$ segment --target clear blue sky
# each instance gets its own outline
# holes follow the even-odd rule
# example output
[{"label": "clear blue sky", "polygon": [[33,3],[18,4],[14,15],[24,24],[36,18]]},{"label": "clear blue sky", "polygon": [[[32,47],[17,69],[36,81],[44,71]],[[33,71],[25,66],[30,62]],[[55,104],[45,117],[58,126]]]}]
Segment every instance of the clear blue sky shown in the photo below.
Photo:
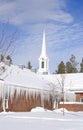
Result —
[{"label": "clear blue sky", "polygon": [[44,29],[46,33],[46,40],[47,52],[50,62],[50,71],[53,72],[57,69],[57,66],[60,61],[64,61],[64,62],[68,61],[72,53],[73,54],[75,55],[78,62],[80,62],[83,56],[83,0],[0,0],[0,24],[5,23],[9,20],[9,31],[10,33],[13,29],[18,28],[18,32],[17,39],[14,44],[13,46],[14,50],[14,53],[12,53],[13,63],[16,64],[23,64],[27,65],[28,61],[31,61],[32,65],[34,68],[38,68],[38,59],[40,55],[41,51],[42,39],[42,34]]}]

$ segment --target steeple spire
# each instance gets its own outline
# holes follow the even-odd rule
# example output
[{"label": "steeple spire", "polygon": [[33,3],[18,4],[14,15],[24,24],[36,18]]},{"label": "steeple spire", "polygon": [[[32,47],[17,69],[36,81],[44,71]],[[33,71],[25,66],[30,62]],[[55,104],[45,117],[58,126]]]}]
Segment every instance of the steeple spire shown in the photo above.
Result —
[{"label": "steeple spire", "polygon": [[49,60],[46,53],[46,46],[45,35],[45,31],[43,31],[43,35],[42,46],[41,54],[39,58],[39,68],[38,73],[43,74],[48,74],[49,72]]},{"label": "steeple spire", "polygon": [[46,56],[46,46],[45,35],[45,31],[43,31],[43,38],[42,45],[42,49],[41,56],[44,56],[42,57]]}]

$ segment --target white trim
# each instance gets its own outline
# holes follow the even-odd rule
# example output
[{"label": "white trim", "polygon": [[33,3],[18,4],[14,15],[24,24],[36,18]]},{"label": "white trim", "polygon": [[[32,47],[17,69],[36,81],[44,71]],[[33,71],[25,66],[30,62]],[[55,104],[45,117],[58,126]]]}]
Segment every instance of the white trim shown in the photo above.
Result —
[{"label": "white trim", "polygon": [[[64,104],[83,104],[83,102],[64,102]],[[63,104],[63,102],[58,103],[61,104]]]}]

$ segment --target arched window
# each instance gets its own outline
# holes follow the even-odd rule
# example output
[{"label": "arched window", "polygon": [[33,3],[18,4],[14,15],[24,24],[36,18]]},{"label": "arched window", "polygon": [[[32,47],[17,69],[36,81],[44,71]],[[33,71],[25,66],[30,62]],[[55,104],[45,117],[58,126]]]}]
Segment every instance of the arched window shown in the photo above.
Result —
[{"label": "arched window", "polygon": [[42,61],[41,66],[41,68],[44,68],[44,61]]}]

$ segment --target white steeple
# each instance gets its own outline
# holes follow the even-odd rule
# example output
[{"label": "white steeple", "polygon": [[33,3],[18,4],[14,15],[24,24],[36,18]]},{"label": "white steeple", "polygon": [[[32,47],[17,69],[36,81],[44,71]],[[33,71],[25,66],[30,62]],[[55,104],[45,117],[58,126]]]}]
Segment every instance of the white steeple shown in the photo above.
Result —
[{"label": "white steeple", "polygon": [[46,55],[46,49],[45,36],[45,30],[43,33],[43,38],[42,45],[42,49],[41,56],[45,57]]},{"label": "white steeple", "polygon": [[42,48],[41,54],[39,58],[39,68],[38,73],[43,74],[48,74],[49,72],[49,67],[48,63],[49,65],[49,60],[46,53],[46,43],[45,36],[45,32],[44,30],[43,35]]}]

